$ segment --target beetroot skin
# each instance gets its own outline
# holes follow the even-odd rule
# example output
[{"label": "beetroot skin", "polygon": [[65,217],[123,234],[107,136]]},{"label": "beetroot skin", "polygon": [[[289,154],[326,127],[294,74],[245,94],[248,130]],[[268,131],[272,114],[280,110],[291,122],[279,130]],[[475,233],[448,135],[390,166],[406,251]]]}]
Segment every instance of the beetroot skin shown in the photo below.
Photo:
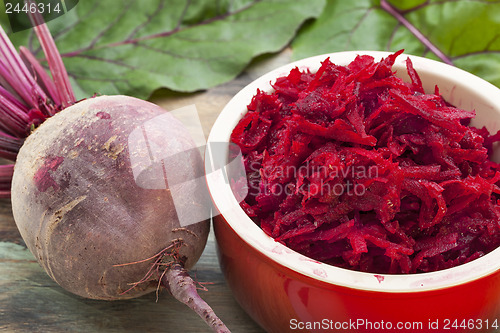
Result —
[{"label": "beetroot skin", "polygon": [[407,83],[394,75],[392,66],[400,51],[378,62],[369,56],[359,56],[347,66],[338,66],[326,59],[316,74],[294,68],[287,76],[277,78],[271,92],[258,91],[248,106],[248,111],[233,130],[230,140],[239,146],[244,156],[249,192],[240,206],[269,235],[286,246],[314,259],[345,268],[376,273],[414,273],[435,271],[462,264],[486,254],[500,245],[500,216],[499,195],[500,165],[489,160],[493,143],[499,139],[500,134],[490,135],[485,128],[466,126],[476,113],[452,107],[442,98],[437,87],[434,93],[425,93],[420,79],[408,58],[407,69],[411,82]]},{"label": "beetroot skin", "polygon": [[[87,298],[111,300],[136,297],[157,289],[160,278],[155,274],[145,282],[133,285],[143,279],[153,265],[153,261],[138,262],[155,255],[164,249],[187,269],[194,265],[203,251],[209,230],[209,222],[205,221],[184,227],[180,226],[170,192],[164,189],[144,189],[137,185],[134,179],[129,154],[148,156],[148,151],[129,151],[128,142],[129,134],[150,118],[167,114],[163,109],[151,103],[125,96],[102,96],[83,101],[67,108],[48,119],[27,138],[17,157],[12,185],[12,203],[14,217],[25,243],[52,279],[69,291]],[[203,166],[200,154],[193,150],[194,144],[181,124],[172,117],[165,131],[173,142],[162,142],[168,149],[181,149],[193,153],[178,154],[176,159],[169,159],[170,167],[179,169],[178,181],[193,179]],[[182,200],[191,204],[203,198],[190,197]]]}]

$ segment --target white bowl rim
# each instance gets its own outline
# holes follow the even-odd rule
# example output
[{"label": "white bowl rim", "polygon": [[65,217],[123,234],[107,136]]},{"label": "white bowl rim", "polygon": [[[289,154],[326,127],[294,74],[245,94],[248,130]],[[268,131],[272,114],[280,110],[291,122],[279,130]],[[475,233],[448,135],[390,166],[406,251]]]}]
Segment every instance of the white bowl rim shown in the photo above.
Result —
[{"label": "white bowl rim", "polygon": [[[354,289],[382,292],[401,293],[429,291],[460,285],[494,273],[500,269],[500,247],[484,256],[465,264],[436,272],[413,274],[375,274],[340,268],[313,260],[288,248],[270,237],[248,217],[232,194],[230,186],[220,177],[207,177],[207,185],[215,207],[232,229],[252,248],[281,265],[300,274],[331,284]],[[207,140],[207,146],[216,142],[229,142],[230,134],[237,122],[246,111],[246,107],[258,88],[265,90],[271,89],[270,82],[280,76],[287,75],[294,67],[307,68],[314,72],[327,57],[335,64],[346,65],[358,55],[372,55],[377,61],[393,52],[358,50],[324,54],[299,60],[280,67],[258,78],[246,86],[231,99],[221,112],[214,124]],[[492,105],[496,113],[500,114],[500,89],[477,76],[455,67],[433,60],[403,53],[396,60],[392,70],[405,68],[405,61],[409,56],[417,72],[430,71],[436,75],[446,77],[459,85],[465,83]]]}]

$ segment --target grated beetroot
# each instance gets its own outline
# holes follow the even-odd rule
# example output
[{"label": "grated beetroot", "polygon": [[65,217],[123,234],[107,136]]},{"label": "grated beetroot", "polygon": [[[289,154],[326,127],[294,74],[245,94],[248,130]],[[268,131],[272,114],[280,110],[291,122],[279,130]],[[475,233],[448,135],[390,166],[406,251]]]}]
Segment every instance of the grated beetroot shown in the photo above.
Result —
[{"label": "grated beetroot", "polygon": [[376,273],[411,273],[428,272],[456,266],[480,257],[500,245],[500,165],[490,160],[493,143],[500,140],[500,134],[490,135],[486,128],[475,128],[467,125],[476,112],[455,108],[444,100],[436,86],[433,94],[425,94],[421,81],[410,60],[405,61],[411,82],[407,83],[393,74],[392,67],[399,51],[376,63],[371,56],[360,55],[347,66],[338,66],[326,59],[316,73],[294,69],[286,76],[277,78],[270,93],[258,90],[248,107],[248,111],[233,130],[230,140],[239,146],[244,156],[249,192],[240,206],[268,235],[292,249],[314,259],[344,268]]}]

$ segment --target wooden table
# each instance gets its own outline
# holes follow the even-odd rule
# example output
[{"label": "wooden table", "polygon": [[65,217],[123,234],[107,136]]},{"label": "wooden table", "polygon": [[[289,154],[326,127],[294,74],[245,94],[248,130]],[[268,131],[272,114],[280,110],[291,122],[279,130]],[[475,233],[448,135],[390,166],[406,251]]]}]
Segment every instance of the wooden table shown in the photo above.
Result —
[{"label": "wooden table", "polygon": [[[101,332],[207,332],[211,331],[201,319],[184,305],[179,303],[165,291],[161,292],[157,302],[155,293],[131,300],[110,302],[84,299],[66,292],[49,278],[26,247],[15,225],[9,199],[0,199],[0,332],[82,332],[86,333]],[[265,72],[289,61],[291,51],[285,50],[277,56],[262,57],[248,68],[242,75],[230,82],[204,92],[188,94],[158,91],[150,99],[170,111],[185,106],[195,104],[206,136],[219,113],[232,96],[244,86]],[[212,232],[203,255],[192,271],[192,277],[201,282],[206,282],[207,291],[200,291],[200,296],[207,301],[233,333],[264,332],[239,306],[225,282],[218,263],[214,236]]]}]

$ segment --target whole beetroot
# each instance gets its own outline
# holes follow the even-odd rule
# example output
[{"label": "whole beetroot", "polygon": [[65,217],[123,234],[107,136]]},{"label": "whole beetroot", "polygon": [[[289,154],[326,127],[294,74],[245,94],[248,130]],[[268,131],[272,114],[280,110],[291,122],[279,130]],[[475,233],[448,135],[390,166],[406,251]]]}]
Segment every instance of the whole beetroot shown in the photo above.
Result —
[{"label": "whole beetroot", "polygon": [[[128,139],[131,133],[153,117],[170,115],[154,104],[126,96],[102,96],[74,104],[48,119],[27,138],[17,157],[12,184],[12,205],[15,221],[28,247],[50,276],[67,290],[84,297],[99,299],[114,299],[135,297],[156,289],[159,282],[153,280],[138,284],[129,290],[134,283],[142,280],[152,265],[152,261],[138,262],[164,250],[174,255],[188,268],[192,267],[203,251],[209,230],[209,221],[204,221],[181,228],[170,192],[165,189],[146,189],[136,184],[131,163],[131,154],[148,156],[148,151],[130,151]],[[187,181],[199,174],[202,162],[188,133],[176,119],[172,117],[164,130],[172,142],[164,141],[166,149],[185,151],[169,161],[178,164],[179,176]],[[185,198],[187,204],[201,203],[204,198]],[[133,262],[137,264],[122,266],[115,265]],[[202,189],[192,192],[203,193]]]},{"label": "whole beetroot", "polygon": [[[163,109],[151,103],[125,96],[102,96],[76,102],[65,68],[48,30],[39,17],[33,17],[36,32],[48,61],[51,78],[29,51],[23,48],[17,53],[3,30],[0,27],[0,157],[15,160],[15,164],[0,166],[0,197],[11,197],[14,219],[26,244],[51,278],[68,291],[87,298],[113,300],[137,297],[163,286],[176,298],[190,307],[216,332],[230,332],[197,293],[196,285],[187,272],[198,260],[206,244],[209,225],[205,193],[201,182],[191,181],[204,175],[201,156],[188,132],[181,123]],[[181,222],[179,213],[188,211],[188,216]],[[147,126],[160,120],[161,126]],[[171,186],[176,185],[175,198]]]}]

